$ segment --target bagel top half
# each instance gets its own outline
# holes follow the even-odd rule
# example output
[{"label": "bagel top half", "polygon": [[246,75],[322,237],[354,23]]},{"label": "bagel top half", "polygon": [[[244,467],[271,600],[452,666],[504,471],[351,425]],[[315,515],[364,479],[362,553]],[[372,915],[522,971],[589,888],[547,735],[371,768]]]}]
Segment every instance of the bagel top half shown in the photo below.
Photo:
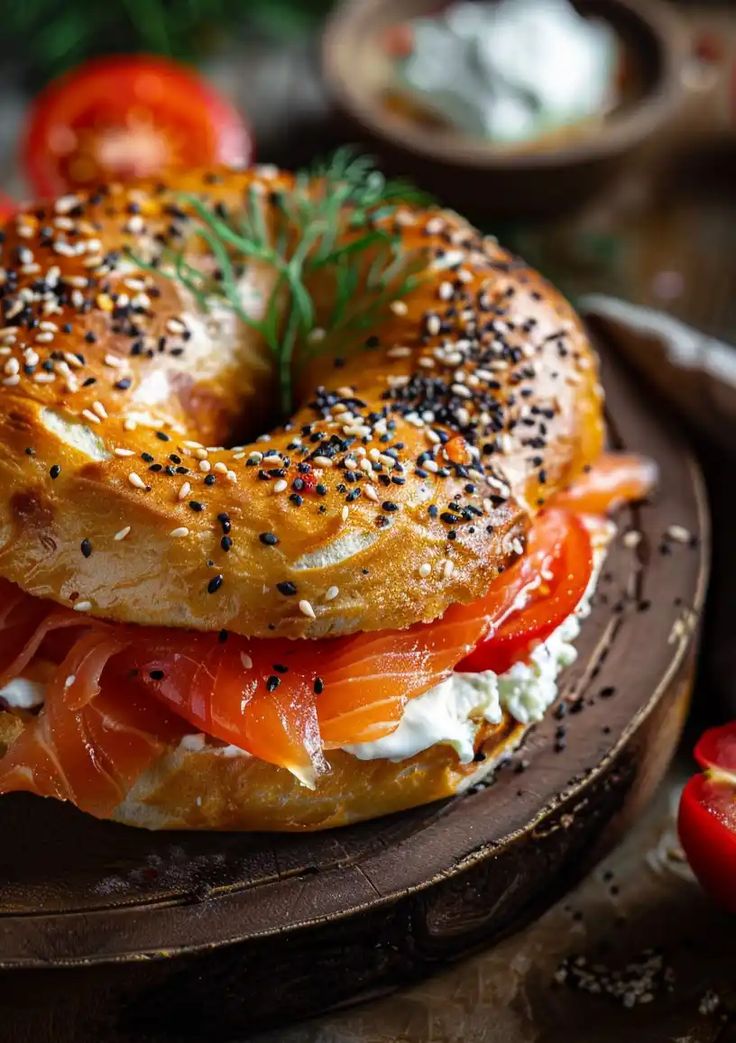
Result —
[{"label": "bagel top half", "polygon": [[[192,230],[191,194],[222,215],[233,215],[257,192],[267,226],[276,228],[279,195],[294,191],[292,176],[258,167],[248,171],[192,172],[160,184],[115,185],[26,208],[5,229],[0,262],[0,574],[33,594],[108,619],[264,636],[312,637],[398,627],[438,617],[450,604],[482,596],[498,570],[519,553],[533,511],[599,453],[602,439],[601,400],[596,363],[584,331],[568,303],[544,279],[450,211],[404,206],[378,218],[420,270],[416,288],[403,297],[372,304],[366,285],[356,287],[350,306],[374,316],[357,343],[329,326],[335,274],[328,270],[309,288],[317,305],[316,330],[299,363],[295,414],[272,431],[278,397],[276,364],[257,333],[217,298],[206,309],[182,283],[146,265],[172,245],[195,266],[215,267]],[[274,274],[256,258],[242,258],[242,305],[262,314],[274,284]]]}]

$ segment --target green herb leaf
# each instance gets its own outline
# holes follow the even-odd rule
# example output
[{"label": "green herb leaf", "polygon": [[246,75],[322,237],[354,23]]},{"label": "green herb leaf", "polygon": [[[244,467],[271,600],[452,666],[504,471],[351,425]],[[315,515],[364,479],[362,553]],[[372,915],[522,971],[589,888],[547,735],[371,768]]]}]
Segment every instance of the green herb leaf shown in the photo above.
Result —
[{"label": "green herb leaf", "polygon": [[[348,335],[375,325],[391,301],[413,291],[428,260],[422,251],[411,256],[386,226],[400,204],[427,205],[431,198],[403,181],[387,181],[369,157],[357,155],[351,147],[338,149],[328,161],[297,174],[292,192],[268,195],[256,184],[248,191],[244,208],[231,216],[223,209],[212,209],[198,196],[185,195],[180,202],[190,212],[190,232],[202,239],[217,268],[217,279],[197,269],[193,256],[167,246],[154,269],[181,282],[193,295],[205,310],[213,297],[225,302],[244,322],[262,335],[277,363],[281,408],[285,417],[292,411],[294,365],[334,346],[334,334]],[[262,320],[253,319],[241,301],[240,277],[254,260],[273,270],[273,285]],[[332,306],[327,317],[321,316],[320,338],[308,338],[319,320],[311,289],[317,277],[323,280],[331,272],[334,280]],[[340,343],[341,354],[349,346]]]}]

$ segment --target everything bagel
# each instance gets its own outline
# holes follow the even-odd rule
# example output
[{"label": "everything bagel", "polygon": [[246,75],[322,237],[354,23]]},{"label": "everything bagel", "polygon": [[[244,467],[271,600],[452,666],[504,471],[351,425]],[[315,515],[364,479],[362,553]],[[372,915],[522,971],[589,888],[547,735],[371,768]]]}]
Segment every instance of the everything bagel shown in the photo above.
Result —
[{"label": "everything bagel", "polygon": [[653,472],[641,459],[602,454],[602,399],[595,356],[572,308],[543,278],[456,215],[404,194],[361,162],[342,159],[310,176],[271,170],[190,172],[166,184],[113,185],[22,210],[1,233],[0,296],[0,793],[26,791],[70,801],[92,815],[146,828],[309,830],[339,826],[463,792],[507,756],[556,698],[556,674],[575,657],[574,642],[611,535],[607,506],[645,494]]},{"label": "everything bagel", "polygon": [[[373,223],[397,237],[401,251],[422,264],[415,288],[382,310],[356,350],[346,351],[338,336],[300,369],[294,415],[263,438],[247,442],[266,428],[276,396],[275,368],[261,337],[224,307],[203,311],[186,285],[135,261],[154,262],[172,245],[202,262],[202,239],[192,234],[192,196],[217,213],[237,214],[250,192],[260,193],[266,222],[275,230],[283,210],[278,200],[296,191],[292,177],[265,168],[242,172],[192,173],[164,185],[113,186],[24,210],[6,228],[2,251],[4,325],[0,334],[0,574],[32,594],[105,619],[260,636],[313,637],[399,627],[440,616],[449,605],[478,597],[502,568],[521,552],[530,518],[542,503],[598,455],[603,428],[596,365],[581,325],[566,301],[543,279],[452,212],[405,205]],[[240,290],[258,303],[268,295],[273,276],[257,260],[245,269]],[[333,286],[328,272],[310,288],[317,303],[316,334],[326,326]],[[325,189],[318,178],[303,190],[314,196]]]}]

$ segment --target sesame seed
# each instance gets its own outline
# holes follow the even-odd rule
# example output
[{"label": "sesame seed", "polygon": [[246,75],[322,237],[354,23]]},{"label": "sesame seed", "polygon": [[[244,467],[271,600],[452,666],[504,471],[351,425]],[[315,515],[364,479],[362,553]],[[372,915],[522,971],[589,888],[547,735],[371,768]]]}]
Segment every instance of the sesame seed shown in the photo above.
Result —
[{"label": "sesame seed", "polygon": [[306,616],[311,619],[316,619],[316,615],[313,608],[311,604],[308,600],[303,599],[299,601],[298,607],[300,611]]},{"label": "sesame seed", "polygon": [[451,577],[454,571],[454,563],[450,560],[446,560],[443,568],[444,576],[447,580]]},{"label": "sesame seed", "polygon": [[130,449],[121,447],[116,447],[114,450],[115,455],[122,457],[130,457],[135,455],[134,451]]},{"label": "sesame seed", "polygon": [[622,542],[627,549],[632,549],[637,547],[640,543],[643,537],[641,532],[637,530],[628,530],[623,536]]},{"label": "sesame seed", "polygon": [[135,472],[130,472],[128,477],[130,484],[139,489],[146,490],[146,484],[140,476]]},{"label": "sesame seed", "polygon": [[274,483],[273,488],[273,493],[276,494],[283,492],[287,488],[288,484],[285,479],[279,479]]},{"label": "sesame seed", "polygon": [[114,538],[115,541],[122,541],[127,537],[131,530],[131,526],[127,525],[122,529],[115,533]]},{"label": "sesame seed", "polygon": [[692,538],[692,534],[683,526],[676,524],[672,524],[666,529],[666,537],[675,542],[686,544],[689,543]]},{"label": "sesame seed", "polygon": [[329,458],[321,455],[313,457],[313,461],[315,466],[323,468],[329,468],[333,466],[333,461]]},{"label": "sesame seed", "polygon": [[217,574],[208,582],[207,589],[208,593],[213,594],[219,590],[223,583],[224,579],[222,574]]},{"label": "sesame seed", "polygon": [[93,607],[91,601],[83,600],[84,601],[79,601],[74,604],[73,610],[77,612],[85,612],[89,611]]},{"label": "sesame seed", "polygon": [[339,588],[333,585],[328,588],[324,595],[324,600],[329,601],[333,600],[338,596],[339,592]]},{"label": "sesame seed", "polygon": [[187,481],[185,481],[180,488],[177,495],[179,501],[185,500],[189,495],[191,491],[191,484]]},{"label": "sesame seed", "polygon": [[81,201],[80,197],[74,194],[68,194],[57,199],[54,205],[55,212],[60,215],[65,215],[75,208],[80,205]]},{"label": "sesame seed", "polygon": [[169,536],[176,539],[181,538],[188,536],[190,531],[187,527],[183,526],[179,526],[170,531]]},{"label": "sesame seed", "polygon": [[405,301],[399,300],[394,300],[389,305],[392,312],[398,316],[405,316],[408,312],[408,307]]},{"label": "sesame seed", "polygon": [[428,562],[423,562],[419,569],[419,573],[422,578],[425,578],[429,576],[431,572],[431,566]]},{"label": "sesame seed", "polygon": [[85,418],[91,422],[96,424],[100,424],[101,418],[89,409],[86,408],[82,410],[82,414]]},{"label": "sesame seed", "polygon": [[251,657],[242,651],[240,654],[241,663],[246,670],[253,668],[253,661]]}]

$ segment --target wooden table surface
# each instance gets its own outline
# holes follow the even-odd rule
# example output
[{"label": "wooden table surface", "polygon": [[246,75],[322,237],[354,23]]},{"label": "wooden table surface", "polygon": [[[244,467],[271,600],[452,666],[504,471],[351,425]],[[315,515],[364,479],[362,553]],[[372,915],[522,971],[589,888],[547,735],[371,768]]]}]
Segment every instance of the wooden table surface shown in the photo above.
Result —
[{"label": "wooden table surface", "polygon": [[[257,1043],[564,1043],[650,1042],[736,1043],[736,923],[704,899],[682,859],[672,816],[681,784],[693,767],[685,751],[649,810],[620,846],[578,889],[526,930],[414,988],[341,1013],[251,1038]],[[693,94],[685,121],[690,130],[687,149],[672,142],[655,153],[648,172],[636,171],[619,185],[612,196],[575,217],[539,228],[517,223],[497,231],[572,294],[599,288],[667,309],[720,336],[736,340],[736,144],[715,133],[726,111],[722,88]],[[255,122],[260,158],[301,162],[336,138],[315,70],[315,47],[296,43],[292,49],[243,51],[242,46],[212,63],[211,76],[240,100]],[[731,578],[736,572],[729,518],[734,504],[722,478],[725,460],[702,446],[714,482],[716,530],[724,528],[716,550],[716,615],[707,626],[701,682],[696,691],[693,735],[731,696],[736,663],[732,640]],[[24,99],[9,88],[0,95],[0,184],[19,190],[13,144],[22,121]],[[725,50],[736,54],[736,9],[713,12],[704,4],[689,7],[693,22],[716,32]],[[26,1043],[38,1037],[23,1034],[23,1010],[0,1010],[0,1042]],[[79,996],[79,1010],[101,998]],[[272,988],[279,989],[277,969]]]}]

